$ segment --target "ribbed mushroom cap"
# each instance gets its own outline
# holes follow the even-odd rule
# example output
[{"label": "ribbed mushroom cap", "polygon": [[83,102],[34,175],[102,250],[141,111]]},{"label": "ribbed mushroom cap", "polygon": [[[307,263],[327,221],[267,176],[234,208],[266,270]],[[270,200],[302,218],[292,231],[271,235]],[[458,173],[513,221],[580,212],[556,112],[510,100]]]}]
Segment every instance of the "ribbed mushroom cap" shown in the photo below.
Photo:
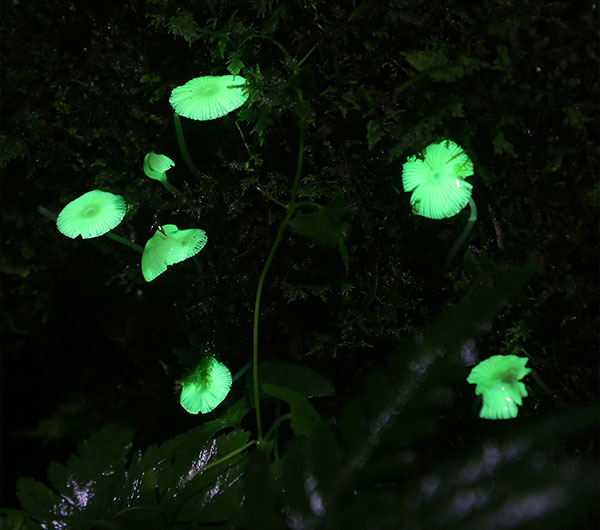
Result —
[{"label": "ribbed mushroom cap", "polygon": [[152,179],[161,181],[166,180],[166,171],[176,164],[170,158],[165,155],[149,152],[145,157],[143,163],[143,169],[146,176]]},{"label": "ribbed mushroom cap", "polygon": [[472,192],[472,185],[463,179],[473,175],[473,164],[462,148],[452,141],[445,140],[437,144],[430,144],[419,157],[411,156],[403,166],[402,179],[404,191],[408,192],[413,191],[411,198],[411,203],[414,213],[433,219],[440,219],[450,217],[457,214],[467,205]]},{"label": "ribbed mushroom cap", "polygon": [[239,76],[225,75],[223,76],[207,76],[195,78],[180,86],[173,89],[169,101],[177,114],[191,119],[204,121],[219,118],[238,108],[247,100],[248,96],[240,86],[245,83],[245,78]]},{"label": "ribbed mushroom cap", "polygon": [[122,196],[99,190],[93,190],[86,193],[69,203],[62,209],[57,218],[57,227],[59,231],[68,237],[75,238],[79,235],[84,239],[92,238],[101,236],[113,229],[121,222],[126,212],[126,202]]},{"label": "ribbed mushroom cap", "polygon": [[180,399],[180,403],[185,410],[191,414],[196,414],[199,412],[206,413],[210,412],[222,402],[230,391],[232,380],[231,373],[227,367],[215,359],[211,358],[205,362],[200,364],[195,370],[183,383]]},{"label": "ribbed mushroom cap", "polygon": [[475,394],[483,396],[483,404],[480,414],[480,418],[493,419],[508,419],[516,417],[518,413],[518,406],[522,405],[522,398],[528,395],[525,385],[519,381],[532,370],[525,366],[529,359],[512,355],[497,355],[484,360],[473,368],[467,378],[467,382],[476,385]]},{"label": "ribbed mushroom cap", "polygon": [[176,225],[169,224],[162,227],[163,232],[157,230],[153,236],[146,243],[142,256],[141,267],[142,273],[146,281],[150,282],[165,271],[169,265],[173,265],[191,257],[200,252],[207,242],[207,237],[205,232],[200,229],[192,229],[178,230]]}]

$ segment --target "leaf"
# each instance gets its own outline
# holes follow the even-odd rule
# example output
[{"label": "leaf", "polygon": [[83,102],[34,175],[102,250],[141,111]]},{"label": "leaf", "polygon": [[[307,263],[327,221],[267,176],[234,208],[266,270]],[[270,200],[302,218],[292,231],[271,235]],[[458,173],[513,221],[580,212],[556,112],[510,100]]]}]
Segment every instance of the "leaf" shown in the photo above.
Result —
[{"label": "leaf", "polygon": [[174,35],[183,37],[185,39],[189,46],[198,39],[200,34],[198,26],[194,19],[193,15],[188,10],[171,18],[168,24],[169,32]]},{"label": "leaf", "polygon": [[47,518],[53,512],[53,508],[58,499],[54,492],[38,481],[28,478],[20,478],[17,482],[17,495],[24,510],[41,519]]},{"label": "leaf", "polygon": [[346,235],[341,219],[343,212],[343,204],[340,198],[336,198],[328,204],[320,207],[317,211],[304,214],[299,214],[289,221],[290,226],[300,234],[313,240],[319,245],[325,248],[336,248],[339,244],[344,242]]},{"label": "leaf", "polygon": [[272,528],[284,528],[274,500],[276,491],[269,464],[269,452],[263,448],[258,448],[249,456],[244,477],[246,496],[242,507],[243,513],[239,528],[243,528],[260,530]]},{"label": "leaf", "polygon": [[[178,482],[181,486],[181,491],[178,495],[178,501],[173,503],[174,511],[166,510],[167,515],[173,514],[174,522],[184,523],[190,521],[198,523],[208,523],[221,520],[227,520],[239,509],[243,493],[241,486],[245,467],[246,453],[243,452],[203,472],[203,468],[219,459],[240,449],[248,442],[249,432],[242,430],[236,430],[229,433],[221,435],[210,442],[210,447],[215,453],[207,459],[203,458],[204,452],[196,454],[203,455],[193,460],[186,474],[179,477]],[[171,505],[171,498],[166,496],[165,501]]]},{"label": "leaf", "polygon": [[227,62],[227,68],[229,72],[233,75],[238,75],[240,71],[244,68],[244,64],[241,60],[238,52],[234,52],[229,55]]},{"label": "leaf", "polygon": [[275,385],[284,386],[309,398],[324,396],[331,396],[335,394],[335,390],[329,382],[315,370],[302,365],[284,361],[266,361],[259,364],[259,380],[263,383],[269,383]]},{"label": "leaf", "polygon": [[286,387],[265,383],[261,385],[263,391],[267,394],[278,398],[288,403],[291,409],[291,427],[295,434],[309,437],[314,430],[321,421],[319,414],[312,406],[305,396]]},{"label": "leaf", "polygon": [[370,120],[367,125],[367,133],[366,138],[368,143],[368,147],[369,151],[372,150],[373,146],[383,137],[385,133],[379,124],[375,120]]}]

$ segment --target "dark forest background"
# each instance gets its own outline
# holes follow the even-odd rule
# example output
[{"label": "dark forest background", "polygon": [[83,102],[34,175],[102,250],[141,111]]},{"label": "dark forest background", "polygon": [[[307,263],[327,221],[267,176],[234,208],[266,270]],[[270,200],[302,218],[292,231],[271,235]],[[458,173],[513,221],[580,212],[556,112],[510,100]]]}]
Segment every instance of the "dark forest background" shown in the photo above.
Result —
[{"label": "dark forest background", "polygon": [[[435,408],[410,410],[430,422],[392,459],[393,476],[374,480],[374,492],[409,478],[422,485],[439,471],[467,463],[468,451],[500,441],[529,440],[531,450],[509,471],[488,477],[480,493],[462,500],[460,519],[447,518],[429,528],[520,527],[595,528],[597,523],[599,218],[598,9],[596,2],[484,0],[480,2],[266,0],[247,1],[127,0],[121,2],[3,1],[0,26],[2,41],[0,160],[2,214],[1,293],[2,499],[7,528],[21,518],[15,484],[23,475],[46,483],[49,462],[65,462],[81,442],[108,424],[131,430],[133,448],[142,450],[199,426],[207,419],[189,415],[179,406],[178,383],[201,354],[211,351],[235,373],[251,359],[253,306],[258,278],[285,211],[257,188],[286,204],[296,165],[300,119],[306,123],[304,162],[298,200],[333,205],[325,227],[342,240],[348,255],[287,228],[267,277],[260,314],[260,360],[293,362],[318,372],[335,388],[335,396],[315,398],[313,405],[329,426],[338,426],[349,402],[362,393],[369,374],[412,342],[438,314],[462,307],[461,299],[498,285],[527,261],[537,265],[530,279],[506,284],[515,294],[492,309],[479,330],[448,349],[457,375],[453,382],[420,381],[422,396],[434,396]],[[68,202],[92,188],[122,194],[132,208],[115,232],[143,246],[160,223],[205,229],[209,242],[198,257],[200,274],[190,261],[175,266],[149,284],[141,276],[139,254],[106,238],[68,240],[37,209],[40,205],[56,213]],[[413,215],[399,179],[406,157],[448,137],[463,147],[474,163],[473,194],[480,218],[446,274],[440,265],[468,218],[467,211],[439,222]],[[251,97],[245,106],[223,119],[206,122],[182,121],[190,154],[206,178],[202,186],[189,174],[179,151],[168,98],[172,89],[200,75],[223,75],[236,70],[249,82]],[[496,353],[526,356],[538,376],[524,379],[529,392],[516,420],[489,423],[478,419],[479,404],[466,378],[472,365]],[[176,198],[142,173],[142,160],[152,150],[176,160],[168,179],[184,192]],[[393,520],[372,521],[357,507],[356,528],[419,528],[429,515],[407,508]],[[506,516],[505,496],[523,476],[531,477],[528,517]],[[219,417],[241,397],[235,386],[225,403],[207,418]],[[547,497],[544,484],[573,485],[562,497]],[[280,446],[296,450],[294,431],[284,426]],[[237,427],[254,433],[254,415],[249,413]],[[290,528],[318,527],[308,519],[294,527],[286,511]],[[234,124],[237,118],[251,152],[250,156]],[[444,319],[445,332],[462,323]],[[287,505],[273,493],[275,506]]]}]

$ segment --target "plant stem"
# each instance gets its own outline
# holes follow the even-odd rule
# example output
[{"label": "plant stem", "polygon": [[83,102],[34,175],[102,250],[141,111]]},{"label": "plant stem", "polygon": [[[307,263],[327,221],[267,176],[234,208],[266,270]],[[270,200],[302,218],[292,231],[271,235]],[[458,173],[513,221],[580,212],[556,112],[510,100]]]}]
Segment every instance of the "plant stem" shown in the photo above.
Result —
[{"label": "plant stem", "polygon": [[287,210],[288,206],[275,198],[265,190],[263,190],[260,186],[256,185],[256,189],[267,198],[279,206],[282,207]]},{"label": "plant stem", "polygon": [[191,159],[188,151],[186,145],[179,115],[174,111],[174,123],[178,142],[180,150],[186,164],[194,176],[202,183],[202,179],[199,172],[197,168]]},{"label": "plant stem", "polygon": [[[104,234],[106,236],[140,253],[143,253],[143,248],[140,246],[127,239],[109,232]],[[56,222],[57,216],[53,213],[42,206],[38,206],[37,211],[51,220]]]},{"label": "plant stem", "polygon": [[[263,285],[272,260],[279,244],[285,228],[293,213],[296,206],[295,202],[298,185],[302,169],[304,142],[304,120],[300,120],[300,134],[297,165],[296,172],[293,183],[286,215],[281,224],[264,266],[258,283],[255,301],[253,324],[253,377],[254,397],[257,427],[258,439],[259,445],[263,438],[262,432],[258,380],[258,327],[260,303]],[[299,99],[302,100],[302,91],[298,90]]]},{"label": "plant stem", "polygon": [[458,250],[464,242],[471,230],[474,224],[477,219],[477,209],[475,204],[472,198],[470,196],[469,200],[470,212],[470,216],[465,227],[448,254],[443,264],[442,269],[443,272],[446,272],[451,262]]},{"label": "plant stem", "polygon": [[309,206],[312,207],[317,208],[317,209],[322,207],[323,206],[315,202],[309,201],[302,201],[304,202],[299,202],[295,204],[296,209],[297,208],[305,206]]},{"label": "plant stem", "polygon": [[283,421],[284,421],[291,418],[291,413],[287,413],[283,415],[278,417],[278,418],[273,424],[270,428],[268,432],[266,434],[264,438],[268,440],[275,431]]},{"label": "plant stem", "polygon": [[247,143],[244,135],[238,123],[239,120],[235,120],[235,125],[241,137],[249,156],[251,160],[253,157],[252,153]]},{"label": "plant stem", "polygon": [[241,447],[235,450],[221,458],[207,465],[201,469],[201,472],[205,472],[207,470],[220,464],[225,461],[226,461],[247,449],[258,442],[256,440],[252,440]]}]

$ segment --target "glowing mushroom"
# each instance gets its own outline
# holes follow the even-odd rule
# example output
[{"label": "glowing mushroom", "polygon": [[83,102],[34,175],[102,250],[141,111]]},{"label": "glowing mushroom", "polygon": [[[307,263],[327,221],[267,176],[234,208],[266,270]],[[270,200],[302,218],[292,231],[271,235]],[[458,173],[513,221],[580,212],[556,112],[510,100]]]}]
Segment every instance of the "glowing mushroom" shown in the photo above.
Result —
[{"label": "glowing mushroom", "polygon": [[522,398],[528,395],[525,385],[519,380],[532,371],[525,366],[529,359],[512,355],[497,355],[484,360],[473,368],[467,378],[467,382],[476,385],[475,391],[476,395],[483,395],[483,405],[480,412],[480,417],[487,419],[506,419],[515,418],[518,413],[518,406],[522,406]]},{"label": "glowing mushroom", "polygon": [[200,229],[193,229],[179,230],[176,225],[169,224],[159,228],[153,236],[147,241],[142,255],[141,268],[143,276],[148,283],[167,270],[167,267],[185,260],[195,255],[202,250],[207,241],[206,233]]},{"label": "glowing mushroom", "polygon": [[219,405],[225,398],[229,392],[232,384],[232,377],[228,368],[213,357],[199,364],[193,372],[183,381],[180,399],[180,403],[185,410],[190,414],[209,413]]},{"label": "glowing mushroom", "polygon": [[104,235],[114,228],[122,221],[127,209],[125,200],[122,196],[99,190],[92,190],[75,199],[66,205],[59,214],[56,221],[58,230],[63,234],[73,239],[80,235],[84,239],[94,238]]},{"label": "glowing mushroom", "polygon": [[474,174],[473,163],[461,147],[451,140],[445,140],[439,143],[427,146],[422,154],[409,156],[403,166],[402,179],[404,192],[412,192],[410,201],[414,213],[432,219],[442,219],[451,217],[457,214],[469,203],[472,212],[465,228],[450,251],[443,265],[444,271],[448,267],[457,250],[465,240],[477,218],[477,209],[472,197],[472,184],[464,179]]},{"label": "glowing mushroom", "polygon": [[226,75],[222,76],[206,76],[194,78],[183,85],[173,89],[169,101],[171,105],[177,114],[191,119],[205,121],[219,118],[238,108],[247,100],[248,96],[241,87],[245,82],[245,78],[239,76]]},{"label": "glowing mushroom", "polygon": [[173,194],[177,194],[178,190],[167,181],[166,171],[176,164],[170,158],[165,155],[150,152],[146,154],[143,163],[143,170],[147,177],[161,182],[166,189]]}]

